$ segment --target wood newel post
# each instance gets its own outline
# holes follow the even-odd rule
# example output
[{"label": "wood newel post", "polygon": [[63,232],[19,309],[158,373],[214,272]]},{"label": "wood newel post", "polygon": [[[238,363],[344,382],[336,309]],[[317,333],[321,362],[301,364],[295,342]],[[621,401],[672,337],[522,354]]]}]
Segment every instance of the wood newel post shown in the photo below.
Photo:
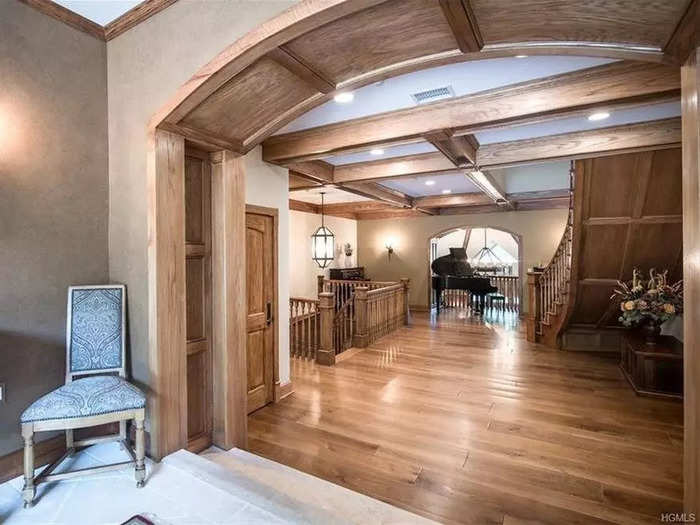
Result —
[{"label": "wood newel post", "polygon": [[403,285],[403,298],[404,304],[403,306],[404,310],[403,314],[404,318],[404,324],[409,324],[409,314],[410,316],[409,307],[409,300],[410,278],[401,278],[401,282]]},{"label": "wood newel post", "polygon": [[331,366],[335,364],[335,351],[333,342],[334,306],[334,294],[329,292],[319,292],[320,326],[320,342],[316,357],[316,362],[322,365]]},{"label": "wood newel post", "polygon": [[539,271],[529,271],[527,274],[528,296],[528,311],[526,323],[527,331],[527,342],[537,342],[537,323],[540,316],[541,305],[540,302],[540,277],[543,273]]},{"label": "wood newel post", "polygon": [[356,325],[353,340],[353,346],[359,348],[365,348],[368,344],[368,324],[367,301],[367,294],[369,290],[367,287],[357,287],[355,290],[355,306],[355,317]]},{"label": "wood newel post", "polygon": [[323,275],[318,275],[317,278],[317,290],[318,298],[324,291],[324,286],[325,276]]}]

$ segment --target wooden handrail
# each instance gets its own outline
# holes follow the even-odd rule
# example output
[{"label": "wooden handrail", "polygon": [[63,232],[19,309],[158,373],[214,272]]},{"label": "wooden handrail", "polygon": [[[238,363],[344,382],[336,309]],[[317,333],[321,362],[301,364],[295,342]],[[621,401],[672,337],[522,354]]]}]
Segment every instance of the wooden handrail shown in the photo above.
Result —
[{"label": "wooden handrail", "polygon": [[290,298],[290,352],[292,356],[315,358],[316,362],[323,365],[334,365],[336,356],[351,346],[363,347],[408,322],[409,311],[408,306],[409,279],[403,279],[399,282],[386,281],[327,280],[320,275],[318,279],[319,299],[315,300],[295,297]]},{"label": "wooden handrail", "polygon": [[290,348],[290,356],[302,358],[315,359],[318,348],[320,332],[319,328],[320,318],[319,301],[315,299],[311,299],[296,297],[290,297],[290,314],[289,318]]},{"label": "wooden handrail", "polygon": [[550,320],[561,312],[566,304],[568,299],[572,262],[573,224],[573,209],[574,168],[572,163],[570,174],[570,197],[568,219],[562,237],[549,264],[541,271],[534,271],[528,272],[528,283],[530,294],[527,337],[529,341],[536,342],[544,332],[546,326],[550,326]]},{"label": "wooden handrail", "polygon": [[366,287],[357,287],[355,293],[355,311],[356,327],[354,341],[354,347],[364,347],[383,336],[395,330],[400,326],[408,323],[408,301],[409,279],[402,279],[401,283],[392,283],[383,287],[370,290]]}]

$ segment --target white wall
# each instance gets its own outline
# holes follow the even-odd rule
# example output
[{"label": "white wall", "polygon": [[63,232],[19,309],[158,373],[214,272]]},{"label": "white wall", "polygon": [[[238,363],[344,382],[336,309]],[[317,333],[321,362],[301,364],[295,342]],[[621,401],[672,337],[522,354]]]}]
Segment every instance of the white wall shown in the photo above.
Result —
[{"label": "white wall", "polygon": [[[297,211],[291,211],[289,229],[290,295],[294,297],[317,298],[317,276],[322,274],[328,276],[330,268],[349,267],[356,266],[357,258],[357,220],[329,216],[325,216],[325,225],[335,234],[335,252],[336,258],[328,268],[322,270],[311,258],[310,238],[320,225],[321,219],[320,215]],[[350,243],[353,249],[352,257],[346,257],[344,251],[344,243]]]},{"label": "white wall", "polygon": [[245,156],[246,186],[246,203],[261,206],[278,209],[278,309],[277,316],[279,356],[279,376],[281,384],[289,381],[290,374],[289,361],[289,315],[290,277],[289,259],[285,255],[289,253],[289,236],[285,234],[290,228],[288,197],[288,170],[262,161],[262,147],[257,147]]}]

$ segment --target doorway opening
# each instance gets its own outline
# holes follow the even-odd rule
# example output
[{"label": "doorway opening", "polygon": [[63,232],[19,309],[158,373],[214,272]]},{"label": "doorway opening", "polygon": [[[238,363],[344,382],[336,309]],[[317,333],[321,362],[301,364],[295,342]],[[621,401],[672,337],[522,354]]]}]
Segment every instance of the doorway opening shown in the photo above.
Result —
[{"label": "doorway opening", "polygon": [[[440,307],[459,315],[483,315],[486,321],[506,321],[507,326],[516,323],[521,312],[523,271],[522,264],[522,239],[520,235],[501,228],[482,225],[459,227],[440,232],[430,238],[429,259],[429,267],[428,292],[431,311],[436,310],[440,300]],[[437,275],[431,268],[435,260],[442,257],[449,257],[459,252],[458,257],[465,257],[469,272],[475,277],[488,279],[490,285],[497,290],[487,294],[483,299],[482,304],[478,304],[470,290],[454,288],[443,289],[440,298],[434,289],[433,277]]]}]

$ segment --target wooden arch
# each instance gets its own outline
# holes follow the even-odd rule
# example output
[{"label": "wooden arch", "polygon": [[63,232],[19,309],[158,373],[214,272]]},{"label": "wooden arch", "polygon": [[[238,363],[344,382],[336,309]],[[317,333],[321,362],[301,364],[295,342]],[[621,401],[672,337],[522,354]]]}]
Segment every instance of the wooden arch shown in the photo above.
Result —
[{"label": "wooden arch", "polygon": [[[579,55],[679,65],[696,45],[695,0],[611,0],[607,2],[513,0],[305,0],[256,28],[225,49],[184,84],[149,122],[148,175],[149,271],[149,339],[151,454],[157,459],[186,445],[185,415],[187,408],[185,349],[184,145],[187,141],[212,152],[213,278],[220,296],[214,297],[214,352],[216,363],[214,422],[215,439],[221,447],[246,446],[245,367],[245,270],[240,251],[245,241],[245,177],[241,156],[267,139],[266,148],[275,143],[268,138],[293,119],[332,98],[334,94],[408,72],[457,62],[517,55]],[[698,170],[697,156],[688,156],[684,193],[692,194]],[[693,455],[686,478],[695,499],[700,461]],[[684,79],[689,93],[697,87],[694,58]],[[685,242],[700,246],[700,235],[690,231]],[[696,202],[685,212],[690,219],[697,220]],[[697,151],[697,136],[688,131],[688,143]],[[686,111],[696,111],[689,101],[684,107],[684,127]],[[697,128],[697,115],[687,125]],[[686,249],[688,256],[699,251]]]}]

